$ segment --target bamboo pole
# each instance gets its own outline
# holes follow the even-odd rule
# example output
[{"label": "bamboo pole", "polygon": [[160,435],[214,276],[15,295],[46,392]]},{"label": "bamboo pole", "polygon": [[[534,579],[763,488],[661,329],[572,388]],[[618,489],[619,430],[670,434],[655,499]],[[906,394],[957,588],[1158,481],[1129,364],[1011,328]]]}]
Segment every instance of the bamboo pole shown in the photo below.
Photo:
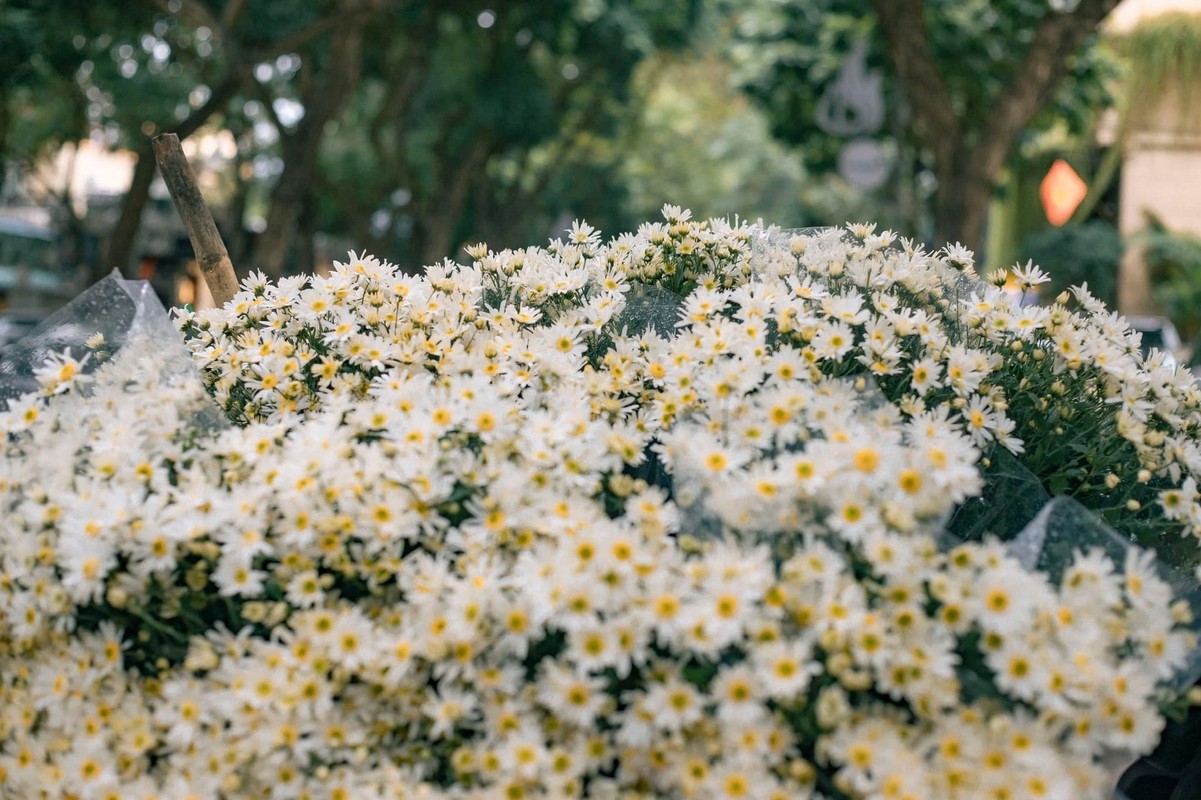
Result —
[{"label": "bamboo pole", "polygon": [[193,173],[181,148],[179,137],[173,133],[165,133],[154,138],[152,142],[158,166],[187,232],[206,282],[216,304],[221,307],[231,300],[238,291],[238,282],[226,248],[200,192]]}]

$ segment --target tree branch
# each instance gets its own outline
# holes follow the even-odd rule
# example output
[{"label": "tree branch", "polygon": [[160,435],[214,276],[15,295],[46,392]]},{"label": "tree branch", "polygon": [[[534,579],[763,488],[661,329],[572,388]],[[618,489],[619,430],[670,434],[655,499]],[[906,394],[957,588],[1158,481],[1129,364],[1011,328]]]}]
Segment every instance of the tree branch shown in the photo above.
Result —
[{"label": "tree branch", "polygon": [[250,51],[254,62],[269,60],[285,54],[295,52],[309,42],[331,29],[344,24],[354,25],[380,12],[399,5],[401,0],[371,0],[349,10],[341,6],[331,14],[315,21],[268,45]]},{"label": "tree branch", "polygon": [[[149,140],[142,140],[137,151],[137,158],[130,186],[122,203],[120,214],[107,243],[104,261],[102,265],[105,269],[116,267],[125,273],[132,258],[134,243],[155,171],[154,153]],[[223,109],[237,91],[244,77],[244,73],[229,71],[212,91],[207,101],[189,114],[187,118],[166,131],[175,134],[182,140],[193,134],[216,113]]]},{"label": "tree branch", "polygon": [[338,25],[343,19],[336,16],[327,16],[319,19],[291,33],[277,41],[253,50],[252,61],[259,62],[273,59],[281,55],[297,51],[309,42]]},{"label": "tree branch", "polygon": [[181,139],[186,139],[194,133],[214,114],[224,108],[236,93],[245,79],[245,74],[230,70],[210,93],[209,98],[200,106],[193,111],[182,121],[174,126],[168,126],[170,132],[175,132]]},{"label": "tree branch", "polygon": [[1048,10],[1038,26],[1020,67],[1000,91],[988,117],[988,124],[968,158],[985,176],[995,176],[1003,166],[1014,141],[1035,115],[1051,101],[1058,86],[1068,72],[1070,57],[1096,29],[1120,0],[1081,0],[1075,10],[1069,13],[1059,13]]},{"label": "tree branch", "polygon": [[[253,64],[274,59],[281,55],[294,52],[332,28],[345,23],[355,23],[359,17],[369,17],[380,11],[397,5],[400,0],[370,0],[351,10],[341,8],[304,26],[276,41],[255,47],[244,46],[240,38],[231,33],[246,7],[248,0],[232,0],[219,18],[202,0],[180,0],[180,7],[176,15],[193,27],[206,27],[211,31],[214,42],[222,46],[231,60]],[[165,13],[171,13],[169,0],[155,0],[157,6]]]},{"label": "tree branch", "polygon": [[[354,0],[344,0],[340,5],[339,23],[331,32],[328,51],[335,56],[320,76],[314,59],[303,59],[297,82],[305,114],[290,135],[282,139],[285,167],[272,192],[266,229],[256,242],[253,259],[257,266],[273,276],[281,274],[287,255],[288,245],[306,196],[310,195],[325,125],[341,113],[360,80],[363,55],[363,43],[371,16],[360,13],[364,6]],[[378,1],[370,7],[374,14]]]},{"label": "tree branch", "polygon": [[486,135],[476,139],[467,149],[444,182],[433,208],[433,213],[425,217],[421,251],[423,264],[434,264],[444,258],[453,256],[455,225],[460,219],[472,180],[481,170],[491,153],[492,147],[491,138]]}]

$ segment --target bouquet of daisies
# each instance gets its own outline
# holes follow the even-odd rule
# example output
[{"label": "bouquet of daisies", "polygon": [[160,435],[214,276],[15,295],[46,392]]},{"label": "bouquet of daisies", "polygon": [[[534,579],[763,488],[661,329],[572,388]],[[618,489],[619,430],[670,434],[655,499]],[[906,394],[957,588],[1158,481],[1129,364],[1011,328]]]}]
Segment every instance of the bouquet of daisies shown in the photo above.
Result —
[{"label": "bouquet of daisies", "polygon": [[[28,357],[36,384],[12,389],[0,425],[0,795],[84,798],[961,798],[1106,796],[1114,779],[1106,764],[1150,751],[1163,728],[1163,710],[1197,674],[1191,572],[1198,559],[1201,392],[1157,357],[1144,361],[1127,326],[1080,289],[1048,306],[1025,308],[973,276],[970,255],[957,248],[932,253],[869,226],[796,234],[691,218],[669,206],[662,221],[607,241],[583,223],[547,247],[498,252],[472,246],[469,264],[440,263],[417,275],[356,255],[325,277],[250,278],[230,305],[178,317],[188,354],[170,349],[171,333],[144,323],[123,339],[76,314],[79,340],[45,361],[46,342]],[[1056,501],[1032,515],[996,514],[998,487],[1015,474]],[[131,319],[155,319],[150,299],[136,296]],[[1033,266],[1016,275],[1028,287],[1044,279]],[[1070,542],[1055,526],[1073,511]],[[133,291],[113,279],[94,291]]]}]

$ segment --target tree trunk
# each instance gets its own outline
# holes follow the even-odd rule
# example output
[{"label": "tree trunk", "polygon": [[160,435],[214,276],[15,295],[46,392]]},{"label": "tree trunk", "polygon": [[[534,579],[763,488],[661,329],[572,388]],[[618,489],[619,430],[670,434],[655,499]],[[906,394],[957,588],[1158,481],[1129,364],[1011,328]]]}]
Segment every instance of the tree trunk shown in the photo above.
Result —
[{"label": "tree trunk", "polygon": [[292,134],[281,131],[284,169],[272,192],[265,231],[258,237],[250,266],[276,278],[283,274],[290,244],[296,231],[297,220],[306,195],[312,191],[317,169],[317,161],[326,123],[337,117],[359,80],[362,58],[362,42],[365,30],[365,19],[352,24],[346,24],[334,30],[330,38],[331,65],[325,82],[315,81],[303,96],[305,114]]},{"label": "tree trunk", "polygon": [[[246,8],[246,0],[231,0],[219,18],[203,3],[187,1],[174,10],[163,0],[158,4],[168,13],[180,13],[195,26],[209,28],[225,52],[228,66],[224,76],[211,93],[209,99],[175,127],[163,126],[163,133],[175,133],[182,142],[198,130],[216,113],[222,110],[249,78],[251,66],[259,60],[270,60],[283,53],[291,52],[315,38],[339,21],[337,15],[332,14],[319,19],[251,55],[243,52],[244,46],[232,32]],[[100,278],[115,266],[127,274],[133,258],[133,247],[157,167],[148,137],[137,150],[138,158],[130,188],[123,202],[118,221],[110,238],[102,263],[93,266]],[[361,16],[365,9],[355,12]]]},{"label": "tree trunk", "polygon": [[150,188],[156,173],[156,164],[148,137],[139,144],[136,154],[136,161],[130,186],[125,195],[118,220],[110,236],[104,259],[95,266],[89,282],[94,282],[115,268],[127,277],[131,276],[133,249],[144,209],[149,198]]},{"label": "tree trunk", "polygon": [[972,153],[960,150],[953,154],[943,154],[941,159],[935,162],[935,176],[938,188],[933,200],[934,244],[939,247],[950,244],[960,244],[980,253],[988,207],[996,176],[988,174],[979,162],[972,160]]},{"label": "tree trunk", "polygon": [[73,180],[79,157],[79,143],[73,146],[61,196],[58,199],[62,215],[62,232],[64,236],[63,262],[71,267],[73,272],[72,278],[76,280],[86,276],[81,275],[84,231],[83,220],[75,210],[72,190]]},{"label": "tree trunk", "polygon": [[316,202],[314,195],[310,192],[303,196],[297,221],[296,263],[298,272],[311,273],[316,272],[316,259],[315,238],[317,231]]},{"label": "tree trunk", "polygon": [[1047,10],[1035,29],[1020,66],[998,92],[984,118],[966,118],[958,113],[949,87],[935,59],[928,39],[923,0],[871,0],[885,46],[911,109],[916,137],[931,155],[938,183],[934,212],[936,244],[959,242],[978,251],[983,242],[983,231],[992,190],[1016,139],[1038,112],[1050,103],[1057,87],[1068,71],[1070,57],[1110,12],[1119,0],[1080,0],[1070,13]]},{"label": "tree trunk", "polygon": [[[226,237],[230,254],[236,267],[240,264],[244,265],[248,254],[249,246],[248,237],[243,222],[245,218],[249,194],[249,184],[239,176],[235,178],[235,189],[226,215],[227,225]],[[235,159],[234,168],[236,172],[240,171],[241,159]],[[238,278],[246,277],[243,272]]]},{"label": "tree trunk", "polygon": [[317,157],[325,118],[317,107],[319,100],[313,105],[306,104],[306,116],[295,133],[285,138],[282,143],[284,170],[272,191],[265,230],[257,237],[249,267],[262,271],[272,278],[278,278],[283,274],[290,244],[295,233],[297,217],[305,195],[311,188],[315,174]]},{"label": "tree trunk", "polygon": [[445,258],[454,256],[454,234],[466,203],[473,178],[481,171],[492,147],[486,137],[474,140],[465,157],[455,166],[443,191],[430,205],[432,211],[419,220],[421,246],[419,251],[422,265],[436,264]]},{"label": "tree trunk", "polygon": [[935,197],[934,210],[934,230],[936,246],[959,243],[978,253],[982,252],[984,241],[984,228],[996,175],[986,175],[969,167],[965,169],[940,171],[938,191]]}]

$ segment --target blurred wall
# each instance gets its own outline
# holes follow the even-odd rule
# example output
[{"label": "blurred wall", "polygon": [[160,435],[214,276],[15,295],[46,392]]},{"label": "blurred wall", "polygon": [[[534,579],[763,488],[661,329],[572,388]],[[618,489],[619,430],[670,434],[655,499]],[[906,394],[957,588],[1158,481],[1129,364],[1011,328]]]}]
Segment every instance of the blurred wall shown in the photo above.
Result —
[{"label": "blurred wall", "polygon": [[[1119,228],[1125,238],[1145,230],[1148,213],[1160,219],[1169,229],[1201,235],[1201,133],[1184,125],[1178,109],[1166,101],[1155,113],[1130,120],[1121,176]],[[1121,268],[1119,284],[1119,310],[1126,314],[1152,314],[1158,311],[1151,295],[1150,277],[1137,246],[1128,248]],[[1114,32],[1128,31],[1144,19],[1168,12],[1201,13],[1201,0],[1125,0],[1116,8],[1107,22],[1107,27]]]},{"label": "blurred wall", "polygon": [[1172,11],[1201,12],[1201,2],[1197,0],[1124,0],[1112,12],[1106,23],[1107,29],[1116,32],[1128,31],[1144,18]]}]

